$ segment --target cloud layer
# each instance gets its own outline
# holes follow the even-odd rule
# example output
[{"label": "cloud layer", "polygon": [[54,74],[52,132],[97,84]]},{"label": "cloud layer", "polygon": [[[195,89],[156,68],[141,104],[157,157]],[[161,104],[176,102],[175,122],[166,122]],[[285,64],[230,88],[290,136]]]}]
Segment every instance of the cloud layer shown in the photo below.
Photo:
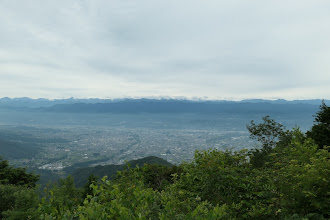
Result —
[{"label": "cloud layer", "polygon": [[63,0],[54,1],[46,0],[25,1],[11,0],[1,0],[0,8],[0,96],[19,97],[25,96],[34,97],[61,98],[74,96],[78,98],[87,97],[112,98],[119,97],[180,96],[191,97],[206,97],[214,99],[275,98],[297,99],[318,98],[330,98],[330,2],[326,0],[313,1],[305,0],[284,2],[255,0],[249,1],[238,0],[228,1],[211,0],[207,1],[193,0],[160,1],[146,0],[87,0],[83,1]]}]

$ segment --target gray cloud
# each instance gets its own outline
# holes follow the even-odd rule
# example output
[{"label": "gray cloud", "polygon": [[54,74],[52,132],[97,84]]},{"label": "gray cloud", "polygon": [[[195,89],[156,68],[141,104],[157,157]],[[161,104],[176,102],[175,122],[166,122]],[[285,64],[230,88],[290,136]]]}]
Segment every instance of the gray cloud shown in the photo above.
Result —
[{"label": "gray cloud", "polygon": [[0,93],[4,96],[16,97],[21,96],[59,98],[57,97],[87,97],[168,96],[200,97],[241,99],[246,98],[325,98],[330,99],[330,62],[330,13],[329,15],[330,2],[325,0],[313,1],[304,0],[287,2],[254,0],[250,1],[237,0],[229,1],[212,0],[208,1],[186,0],[173,1],[93,0],[78,1],[70,0],[51,1],[47,0],[26,1],[4,0],[0,2]]}]

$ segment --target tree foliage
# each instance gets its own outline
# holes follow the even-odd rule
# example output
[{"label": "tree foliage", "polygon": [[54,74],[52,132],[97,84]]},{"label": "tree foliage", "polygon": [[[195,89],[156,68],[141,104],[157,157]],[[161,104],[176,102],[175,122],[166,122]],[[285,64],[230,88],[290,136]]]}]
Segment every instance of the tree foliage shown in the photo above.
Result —
[{"label": "tree foliage", "polygon": [[21,220],[22,219],[37,219],[38,215],[38,211],[37,211],[39,200],[39,196],[34,188],[29,188],[22,186],[8,185],[4,185],[0,184],[0,218]]},{"label": "tree foliage", "polygon": [[8,161],[3,159],[0,156],[0,184],[10,184],[24,186],[30,187],[34,187],[39,179],[39,176],[31,173],[27,173],[27,172],[26,168],[15,168],[11,166],[10,166]]},{"label": "tree foliage", "polygon": [[320,111],[316,113],[315,118],[315,123],[309,132],[308,130],[307,132],[307,137],[314,139],[320,148],[324,148],[324,146],[330,146],[330,107],[327,106],[324,101],[323,101],[321,105],[320,106]]},{"label": "tree foliage", "polygon": [[281,148],[285,148],[290,144],[292,137],[292,131],[288,130],[281,124],[270,118],[270,116],[261,117],[264,122],[257,124],[252,120],[248,126],[247,124],[247,128],[250,133],[250,138],[258,140],[261,144],[261,148],[256,148],[250,151],[251,157],[250,155],[250,160],[251,164],[255,167],[263,167],[269,161],[269,157],[270,153],[274,150],[274,147]]},{"label": "tree foliage", "polygon": [[0,156],[0,218],[13,219],[21,219],[36,218],[37,206],[39,201],[39,197],[36,191],[35,187],[38,180],[39,176],[31,173],[27,173],[25,168],[15,168],[10,165],[8,161],[3,159]]},{"label": "tree foliage", "polygon": [[263,122],[258,124],[257,124],[252,120],[248,126],[247,124],[247,128],[250,133],[250,137],[257,140],[262,144],[262,148],[260,148],[264,151],[269,151],[276,146],[278,147],[281,146],[286,146],[290,143],[292,136],[292,131],[288,130],[286,130],[284,126],[281,124],[270,118],[270,116],[264,116],[266,117],[262,117]]}]

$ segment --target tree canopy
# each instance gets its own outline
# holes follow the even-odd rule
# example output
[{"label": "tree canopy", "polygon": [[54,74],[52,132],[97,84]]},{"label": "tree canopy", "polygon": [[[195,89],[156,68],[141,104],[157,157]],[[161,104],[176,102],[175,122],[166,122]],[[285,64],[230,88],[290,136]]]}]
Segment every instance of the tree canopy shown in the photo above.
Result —
[{"label": "tree canopy", "polygon": [[37,208],[39,201],[39,197],[36,191],[35,187],[38,180],[39,176],[31,173],[27,173],[26,168],[15,168],[10,165],[8,161],[0,157],[0,220],[4,217],[7,219],[19,219],[36,218]]},{"label": "tree canopy", "polygon": [[320,148],[324,148],[324,146],[330,146],[330,107],[327,106],[324,101],[323,101],[321,105],[320,106],[320,111],[315,114],[317,115],[314,115],[315,119],[315,123],[311,129],[312,130],[307,131],[307,137],[312,138],[317,143]]},{"label": "tree canopy", "polygon": [[32,173],[28,173],[26,168],[15,168],[10,165],[8,161],[0,157],[0,184],[9,184],[23,186],[34,187],[39,179],[39,176]]}]

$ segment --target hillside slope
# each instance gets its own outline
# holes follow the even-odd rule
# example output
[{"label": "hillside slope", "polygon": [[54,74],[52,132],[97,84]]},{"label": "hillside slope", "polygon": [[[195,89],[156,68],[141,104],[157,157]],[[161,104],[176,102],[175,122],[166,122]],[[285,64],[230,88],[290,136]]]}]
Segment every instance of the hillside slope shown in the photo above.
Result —
[{"label": "hillside slope", "polygon": [[[76,185],[79,187],[83,186],[87,181],[88,177],[92,174],[100,178],[104,176],[108,176],[109,179],[111,179],[116,175],[117,171],[119,171],[123,170],[126,166],[126,164],[119,165],[115,165],[111,164],[113,165],[108,165],[102,166],[100,165],[93,167],[80,168],[72,172],[71,174],[74,178]],[[127,162],[128,165],[129,163],[131,168],[135,168],[137,166],[141,167],[145,164],[157,164],[169,167],[173,165],[172,164],[161,158],[154,156],[150,156],[139,159],[130,161]]]}]

